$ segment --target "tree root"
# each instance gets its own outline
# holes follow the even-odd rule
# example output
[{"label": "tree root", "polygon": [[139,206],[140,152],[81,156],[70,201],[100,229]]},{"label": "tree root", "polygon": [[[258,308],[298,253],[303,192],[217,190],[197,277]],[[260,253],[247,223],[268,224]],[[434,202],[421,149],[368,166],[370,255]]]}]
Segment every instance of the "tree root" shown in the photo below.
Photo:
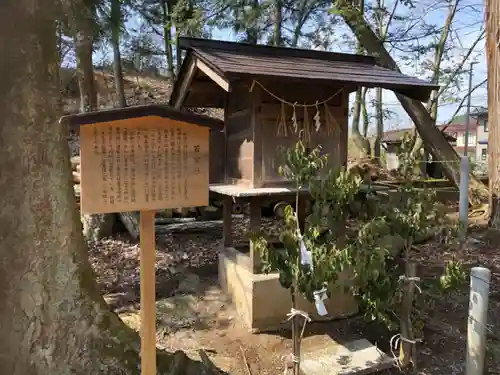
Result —
[{"label": "tree root", "polygon": [[483,216],[487,218],[489,210],[489,205],[485,203],[486,204],[482,204],[476,207],[469,212],[468,217],[479,217]]}]

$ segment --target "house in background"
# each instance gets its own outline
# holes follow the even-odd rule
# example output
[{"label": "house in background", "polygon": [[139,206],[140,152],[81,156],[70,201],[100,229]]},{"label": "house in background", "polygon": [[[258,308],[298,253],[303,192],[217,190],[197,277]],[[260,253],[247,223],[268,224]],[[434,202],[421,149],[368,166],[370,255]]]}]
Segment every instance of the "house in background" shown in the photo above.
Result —
[{"label": "house in background", "polygon": [[486,163],[488,159],[488,112],[487,108],[481,108],[474,112],[471,116],[476,120],[477,124],[477,148],[476,159],[478,162],[482,162]]},{"label": "house in background", "polygon": [[[464,155],[465,142],[466,120],[466,116],[460,116],[455,119],[451,124],[447,125],[443,125],[437,126],[440,130],[454,138],[457,141],[453,142],[450,142],[459,155]],[[471,160],[477,160],[477,154],[478,136],[477,132],[478,128],[478,124],[477,119],[471,117],[469,124],[468,141],[467,154]]]},{"label": "house in background", "polygon": [[[382,140],[386,153],[387,167],[390,169],[396,169],[399,164],[397,157],[398,149],[405,134],[414,134],[415,130],[413,127],[406,129],[402,129],[385,132]],[[465,138],[466,116],[459,116],[451,123],[447,125],[438,125],[437,128],[444,133],[446,138],[459,155],[463,155],[465,146]],[[477,132],[480,131],[479,120],[475,117],[471,117],[469,125],[468,143],[467,152],[471,160],[480,160],[481,152],[477,141],[484,138],[483,134]]]},{"label": "house in background", "polygon": [[[479,108],[470,114],[468,141],[467,153],[471,161],[475,163],[478,172],[483,173],[487,170],[488,148],[488,112],[486,108]],[[400,144],[405,134],[414,134],[415,130],[414,128],[393,130],[385,132],[382,140],[382,144],[386,152],[386,165],[389,170],[397,169],[399,165],[399,161],[397,155]],[[466,115],[462,115],[455,118],[450,124],[437,126],[445,135],[448,141],[460,156],[464,154],[465,142]]]}]

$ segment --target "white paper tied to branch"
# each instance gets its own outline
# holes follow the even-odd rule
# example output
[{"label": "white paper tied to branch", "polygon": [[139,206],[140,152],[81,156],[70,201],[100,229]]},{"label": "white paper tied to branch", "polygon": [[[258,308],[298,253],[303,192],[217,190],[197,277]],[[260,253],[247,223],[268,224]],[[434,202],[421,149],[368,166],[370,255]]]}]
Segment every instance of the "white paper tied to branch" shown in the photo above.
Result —
[{"label": "white paper tied to branch", "polygon": [[316,308],[318,313],[318,315],[323,316],[329,315],[325,305],[323,301],[327,299],[327,291],[325,287],[324,286],[321,290],[315,291],[313,292],[315,303]]},{"label": "white paper tied to branch", "polygon": [[[312,252],[307,249],[299,228],[297,230],[299,238],[299,243],[301,258],[301,265],[309,265],[311,272],[314,270]],[[323,316],[328,315],[326,307],[323,301],[327,298],[327,291],[324,287],[321,289],[313,292],[315,303],[316,308],[318,315]]]},{"label": "white paper tied to branch", "polygon": [[304,240],[300,237],[300,243],[301,263],[303,265],[309,265],[312,272],[313,268],[313,259],[311,251],[307,250]]}]

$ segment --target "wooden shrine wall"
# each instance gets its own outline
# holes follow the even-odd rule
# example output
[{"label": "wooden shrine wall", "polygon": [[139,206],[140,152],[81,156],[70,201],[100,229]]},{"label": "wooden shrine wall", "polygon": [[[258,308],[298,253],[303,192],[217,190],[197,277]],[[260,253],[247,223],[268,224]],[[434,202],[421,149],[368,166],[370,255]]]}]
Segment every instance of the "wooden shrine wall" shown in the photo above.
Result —
[{"label": "wooden shrine wall", "polygon": [[223,132],[215,131],[211,131],[209,137],[210,162],[209,163],[209,183],[220,183],[224,181],[225,157],[225,141]]},{"label": "wooden shrine wall", "polygon": [[[316,107],[308,107],[306,111],[301,107],[296,107],[295,114],[299,129],[303,129],[302,136],[303,141],[308,127],[309,145],[311,149],[321,144],[323,152],[329,154],[329,166],[345,165],[347,161],[348,121],[348,95],[341,92],[326,105],[318,105],[320,126],[319,131],[315,129],[315,116],[317,111]],[[294,110],[292,106],[286,105],[282,106],[277,100],[269,99],[268,95],[263,95],[263,99],[258,107],[256,122],[261,125],[262,171],[262,177],[259,186],[272,186],[287,181],[277,173],[279,166],[283,164],[278,150],[279,146],[287,148],[293,147],[300,136],[294,132],[292,118]],[[321,89],[316,91],[320,94],[313,95],[306,86],[301,95],[289,95],[295,91],[290,89],[288,96],[283,92],[283,96],[288,102],[309,103],[313,102],[312,98],[324,99],[334,94],[337,90],[330,88],[323,93]],[[287,132],[285,136],[282,128],[286,124]],[[280,118],[284,118],[285,122],[280,124]],[[304,121],[307,114],[308,126]],[[286,91],[286,87],[281,87],[282,91]],[[277,130],[281,124],[281,131]]]},{"label": "wooden shrine wall", "polygon": [[252,110],[253,106],[251,96],[249,92],[248,87],[235,85],[228,97],[225,110],[226,144],[226,155],[225,159],[226,167],[225,182],[238,184],[252,186],[253,176],[253,169],[254,147],[252,125]]}]

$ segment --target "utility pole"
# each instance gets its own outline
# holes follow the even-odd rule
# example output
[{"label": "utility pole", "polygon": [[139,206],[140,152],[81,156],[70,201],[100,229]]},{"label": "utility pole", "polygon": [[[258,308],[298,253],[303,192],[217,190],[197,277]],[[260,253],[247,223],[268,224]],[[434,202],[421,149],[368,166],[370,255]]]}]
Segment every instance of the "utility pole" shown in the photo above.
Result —
[{"label": "utility pole", "polygon": [[468,157],[468,141],[470,122],[470,116],[472,87],[473,67],[478,62],[470,62],[469,79],[468,95],[467,104],[467,109],[466,118],[465,129],[465,133],[464,142],[465,140],[464,149],[464,156]]},{"label": "utility pole", "polygon": [[464,146],[464,154],[461,159],[460,168],[459,202],[459,219],[462,226],[462,235],[465,240],[467,234],[468,218],[468,205],[469,201],[468,197],[469,175],[470,170],[468,152],[468,137],[470,122],[470,113],[472,88],[473,66],[477,62],[470,62],[468,98],[467,103],[467,110],[465,127]]}]

